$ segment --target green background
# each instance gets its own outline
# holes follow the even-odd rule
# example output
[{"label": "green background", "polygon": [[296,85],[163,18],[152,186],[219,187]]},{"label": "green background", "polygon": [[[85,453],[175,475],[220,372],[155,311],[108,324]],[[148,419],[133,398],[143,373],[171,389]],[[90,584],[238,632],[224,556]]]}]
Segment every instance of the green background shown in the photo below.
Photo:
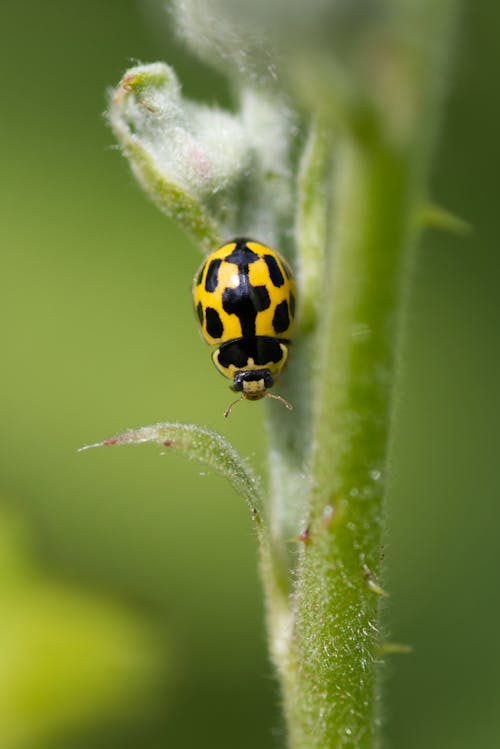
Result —
[{"label": "green background", "polygon": [[[279,697],[267,657],[254,542],[246,508],[223,481],[154,448],[107,449],[78,454],[77,448],[132,427],[163,420],[193,422],[219,430],[258,467],[262,465],[264,436],[259,405],[242,404],[226,423],[221,416],[231,396],[196,332],[189,287],[200,258],[180,233],[138,190],[103,118],[107,90],[133,62],[165,60],[176,68],[188,96],[222,104],[230,102],[224,81],[200,65],[173,36],[158,2],[125,0],[26,0],[4,7],[1,124],[1,301],[2,339],[0,452],[0,610],[13,625],[0,627],[0,717],[5,735],[2,747],[74,749],[109,747],[246,749],[281,745]],[[488,748],[500,743],[498,622],[499,618],[499,337],[498,176],[500,172],[497,29],[500,22],[499,6],[468,2],[462,25],[459,58],[447,98],[442,138],[433,169],[434,199],[474,224],[474,234],[465,238],[427,232],[420,246],[409,311],[393,449],[393,474],[385,552],[389,568],[387,622],[390,639],[413,645],[413,654],[392,656],[385,662],[387,731],[392,746],[408,749]],[[33,656],[16,661],[15,652]]]}]

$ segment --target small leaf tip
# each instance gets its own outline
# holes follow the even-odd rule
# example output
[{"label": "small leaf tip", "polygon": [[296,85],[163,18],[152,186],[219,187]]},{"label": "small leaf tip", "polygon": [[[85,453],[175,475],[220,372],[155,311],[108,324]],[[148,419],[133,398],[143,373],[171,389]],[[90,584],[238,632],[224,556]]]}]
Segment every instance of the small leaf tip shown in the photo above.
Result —
[{"label": "small leaf tip", "polygon": [[413,646],[401,643],[384,642],[380,644],[378,650],[379,655],[382,656],[393,654],[411,654],[414,650]]},{"label": "small leaf tip", "polygon": [[364,576],[369,589],[377,595],[385,598],[389,597],[389,593],[382,588],[375,580],[373,574],[366,564],[365,566],[364,564],[363,569]]},{"label": "small leaf tip", "polygon": [[453,234],[461,236],[466,236],[473,233],[474,229],[472,224],[444,208],[431,202],[422,207],[419,214],[419,222],[423,227],[447,231]]},{"label": "small leaf tip", "polygon": [[133,439],[132,435],[126,433],[116,437],[106,439],[99,442],[86,445],[78,448],[78,452],[82,452],[93,448],[111,446],[118,444],[126,443],[132,441]]}]

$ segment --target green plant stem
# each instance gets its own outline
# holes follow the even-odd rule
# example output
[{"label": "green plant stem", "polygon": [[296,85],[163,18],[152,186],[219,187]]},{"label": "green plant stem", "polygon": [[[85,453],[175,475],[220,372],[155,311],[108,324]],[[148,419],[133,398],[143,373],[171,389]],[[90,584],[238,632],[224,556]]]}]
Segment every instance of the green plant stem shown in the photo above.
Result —
[{"label": "green plant stem", "polygon": [[[368,143],[346,137],[336,149],[334,189],[327,191],[335,200],[331,207],[336,229],[328,241],[321,324],[317,336],[318,375],[315,383],[316,411],[312,432],[310,517],[303,519],[310,535],[303,542],[294,593],[287,607],[268,580],[269,619],[274,658],[282,677],[290,745],[294,749],[327,749],[341,746],[372,747],[375,734],[376,661],[379,647],[378,618],[380,590],[377,586],[380,564],[384,484],[396,352],[397,332],[410,268],[415,229],[414,206],[420,202],[413,152],[391,147],[374,134]],[[303,479],[300,485],[303,492],[308,492]],[[281,491],[288,489],[284,480]]]},{"label": "green plant stem", "polygon": [[320,338],[324,341],[313,441],[310,535],[299,566],[294,605],[294,631],[291,649],[287,702],[291,747],[298,749],[326,749],[340,746],[372,747],[376,733],[375,698],[379,597],[370,582],[378,580],[382,538],[382,506],[396,354],[397,329],[410,268],[413,240],[413,205],[418,201],[411,153],[394,149],[375,138],[368,143],[345,140],[336,157],[335,222],[337,229],[330,241],[330,261],[325,280],[329,293],[325,295],[324,323]]},{"label": "green plant stem", "polygon": [[[311,438],[312,374],[315,356],[315,329],[320,301],[321,275],[318,271],[324,263],[328,203],[327,197],[331,167],[331,140],[328,128],[316,120],[311,127],[298,174],[298,202],[295,232],[297,252],[296,265],[299,270],[297,281],[301,284],[298,290],[299,306],[293,343],[290,350],[290,364],[279,383],[279,392],[294,405],[293,419],[282,407],[272,403],[267,404],[267,419],[270,449],[269,458],[270,490],[269,520],[276,566],[281,568],[279,575],[288,588],[289,569],[294,554],[291,543],[304,530],[307,519],[304,500],[304,478],[307,473],[310,455]],[[282,633],[278,630],[277,639],[282,642]]]},{"label": "green plant stem", "polygon": [[[343,132],[335,145],[335,169],[329,198],[333,229],[327,236],[320,323],[314,352],[318,361],[312,389],[315,394],[310,472],[301,487],[309,496],[310,517],[296,570],[287,615],[273,616],[273,612],[284,610],[282,599],[273,603],[271,588],[267,585],[272,648],[281,678],[290,749],[373,749],[380,741],[380,701],[377,664],[380,657],[380,605],[384,592],[380,584],[385,490],[399,340],[418,229],[414,217],[426,202],[427,178],[441,99],[445,66],[453,33],[456,4],[453,0],[425,1],[419,5],[408,3],[408,26],[423,43],[420,49],[409,46],[402,59],[402,75],[394,90],[381,88],[389,107],[383,119],[377,114],[357,131]],[[391,97],[408,105],[406,121],[399,118],[401,107],[390,108]]]},{"label": "green plant stem", "polygon": [[298,274],[300,283],[299,294],[299,308],[296,322],[298,334],[305,335],[312,331],[317,323],[320,304],[322,279],[318,269],[324,267],[324,258],[328,219],[327,211],[328,203],[328,183],[331,170],[331,144],[332,138],[328,127],[318,119],[312,125],[301,161],[298,178],[298,199],[296,229],[297,259]]}]

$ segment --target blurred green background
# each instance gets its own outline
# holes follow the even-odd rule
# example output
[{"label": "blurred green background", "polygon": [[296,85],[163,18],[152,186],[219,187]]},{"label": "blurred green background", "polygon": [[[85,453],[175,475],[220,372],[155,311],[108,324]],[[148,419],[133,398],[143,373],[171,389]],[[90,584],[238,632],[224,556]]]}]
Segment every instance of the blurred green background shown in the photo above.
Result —
[{"label": "blurred green background", "polygon": [[[277,691],[267,656],[253,538],[245,506],[221,480],[150,447],[76,453],[78,447],[131,427],[166,420],[194,421],[222,432],[259,467],[263,459],[261,407],[240,407],[226,423],[221,416],[230,395],[198,336],[191,308],[190,282],[200,259],[177,229],[150,204],[134,182],[103,119],[107,90],[134,61],[166,60],[176,68],[188,96],[225,104],[230,100],[224,82],[188,55],[169,30],[167,17],[156,0],[22,0],[3,7],[1,204],[2,312],[0,527],[0,744],[3,749],[165,748],[203,746],[224,749],[279,746],[282,734]],[[498,83],[500,5],[468,2],[462,27],[459,58],[447,100],[442,140],[434,165],[433,192],[437,200],[476,226],[469,239],[428,232],[421,245],[412,294],[396,428],[386,549],[391,594],[387,617],[391,638],[414,646],[412,655],[394,656],[386,664],[387,732],[391,745],[408,749],[489,748],[500,744],[498,619],[500,615],[498,574],[499,498],[499,259],[497,248],[500,101]]]}]

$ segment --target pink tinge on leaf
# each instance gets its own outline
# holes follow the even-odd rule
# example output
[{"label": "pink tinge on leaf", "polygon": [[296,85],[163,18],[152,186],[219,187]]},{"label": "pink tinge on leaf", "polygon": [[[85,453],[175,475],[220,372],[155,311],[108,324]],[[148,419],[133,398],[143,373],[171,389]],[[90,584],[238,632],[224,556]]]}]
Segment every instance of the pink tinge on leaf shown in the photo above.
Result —
[{"label": "pink tinge on leaf", "polygon": [[131,440],[133,438],[129,435],[121,435],[121,436],[104,440],[103,439],[102,446],[107,446],[119,444],[123,442],[126,442]]}]

